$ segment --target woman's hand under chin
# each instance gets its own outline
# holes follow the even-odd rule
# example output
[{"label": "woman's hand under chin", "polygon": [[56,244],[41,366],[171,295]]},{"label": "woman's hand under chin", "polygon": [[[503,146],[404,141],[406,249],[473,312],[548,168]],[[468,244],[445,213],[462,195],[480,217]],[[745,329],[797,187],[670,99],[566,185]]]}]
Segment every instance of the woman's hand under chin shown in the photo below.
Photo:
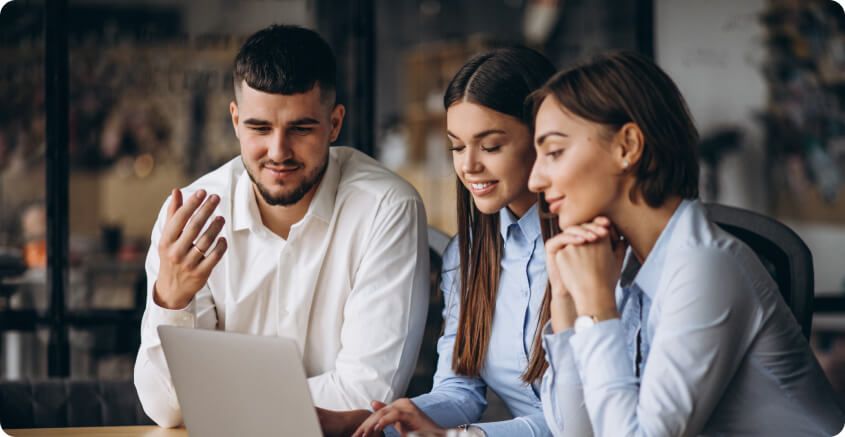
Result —
[{"label": "woman's hand under chin", "polygon": [[[560,284],[559,288],[571,296],[578,315],[596,316],[604,319],[616,317],[618,313],[615,298],[615,286],[619,279],[623,260],[627,245],[606,217],[598,217],[590,222],[565,228],[562,233],[547,241],[547,256],[553,255],[553,263],[546,261],[550,265],[554,265],[556,279]],[[550,267],[550,282],[553,274]]]}]

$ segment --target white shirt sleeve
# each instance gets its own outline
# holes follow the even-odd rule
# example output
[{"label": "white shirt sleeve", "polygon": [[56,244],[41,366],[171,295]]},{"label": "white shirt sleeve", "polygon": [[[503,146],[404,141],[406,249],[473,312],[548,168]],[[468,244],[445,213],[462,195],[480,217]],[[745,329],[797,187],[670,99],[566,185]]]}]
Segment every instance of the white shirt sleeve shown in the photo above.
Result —
[{"label": "white shirt sleeve", "polygon": [[367,409],[371,400],[389,402],[403,395],[413,373],[423,333],[429,301],[429,261],[425,210],[419,199],[406,199],[393,204],[381,205],[368,242],[366,254],[354,276],[354,282],[343,312],[343,325],[341,331],[341,348],[337,356],[334,370],[309,378],[308,382],[316,405],[328,409]]},{"label": "white shirt sleeve", "polygon": [[154,287],[158,275],[160,262],[157,248],[166,217],[166,212],[170,199],[168,198],[161,210],[152,232],[150,245],[145,264],[147,279],[147,295],[146,306],[141,325],[141,344],[135,364],[134,379],[139,398],[146,414],[161,427],[175,427],[182,424],[182,416],[160,341],[157,330],[158,326],[165,325],[214,329],[217,323],[215,308],[211,292],[207,284],[184,309],[176,310],[165,309],[156,304],[153,299]]}]

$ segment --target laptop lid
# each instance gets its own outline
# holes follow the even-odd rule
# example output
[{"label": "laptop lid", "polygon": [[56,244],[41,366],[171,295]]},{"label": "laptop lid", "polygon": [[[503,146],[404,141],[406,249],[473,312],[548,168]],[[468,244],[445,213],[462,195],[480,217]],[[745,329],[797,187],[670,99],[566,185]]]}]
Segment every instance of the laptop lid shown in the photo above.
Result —
[{"label": "laptop lid", "polygon": [[322,436],[320,427],[296,344],[293,340],[281,337],[266,337],[210,330],[165,326],[159,326],[158,330],[185,424],[190,435],[207,437],[244,435],[255,436],[271,435]]}]

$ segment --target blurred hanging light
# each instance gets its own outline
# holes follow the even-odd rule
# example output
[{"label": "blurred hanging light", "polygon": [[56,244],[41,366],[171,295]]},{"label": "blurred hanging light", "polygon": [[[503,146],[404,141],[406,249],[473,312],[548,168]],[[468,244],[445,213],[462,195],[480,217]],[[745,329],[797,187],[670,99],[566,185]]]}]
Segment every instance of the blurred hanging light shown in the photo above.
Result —
[{"label": "blurred hanging light", "polygon": [[138,178],[143,179],[147,177],[151,174],[153,170],[155,165],[155,161],[153,155],[148,153],[143,154],[135,158],[133,167],[135,174]]},{"label": "blurred hanging light", "polygon": [[420,12],[423,16],[427,17],[431,17],[435,16],[439,14],[441,10],[441,5],[440,1],[434,0],[424,0],[419,4]]},{"label": "blurred hanging light", "polygon": [[558,20],[559,13],[563,6],[563,0],[529,0],[526,6],[523,18],[523,33],[525,40],[528,45],[539,46],[545,44],[556,24]]}]

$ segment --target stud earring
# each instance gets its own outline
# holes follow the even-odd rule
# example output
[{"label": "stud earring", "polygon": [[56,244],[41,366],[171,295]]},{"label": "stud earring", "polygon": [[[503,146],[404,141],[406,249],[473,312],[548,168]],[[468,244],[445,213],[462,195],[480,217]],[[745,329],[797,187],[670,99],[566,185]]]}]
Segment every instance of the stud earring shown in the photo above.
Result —
[{"label": "stud earring", "polygon": [[622,163],[623,169],[627,169],[629,165],[629,162],[627,160],[623,160]]}]

